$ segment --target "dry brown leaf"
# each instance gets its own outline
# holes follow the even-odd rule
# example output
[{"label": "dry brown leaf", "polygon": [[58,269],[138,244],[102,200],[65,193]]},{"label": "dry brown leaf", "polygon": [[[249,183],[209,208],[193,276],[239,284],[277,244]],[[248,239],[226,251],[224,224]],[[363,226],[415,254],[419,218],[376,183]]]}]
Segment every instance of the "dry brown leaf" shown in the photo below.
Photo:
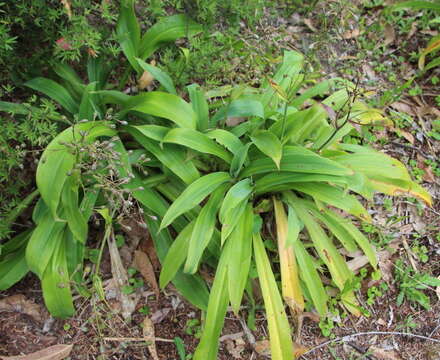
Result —
[{"label": "dry brown leaf", "polygon": [[403,235],[413,234],[413,228],[411,224],[405,224],[407,225],[400,226],[399,229],[399,233]]},{"label": "dry brown leaf", "polygon": [[142,275],[147,282],[152,288],[154,292],[157,300],[160,294],[160,290],[156,279],[153,266],[148,256],[143,251],[136,250],[134,253],[133,267],[137,269]]},{"label": "dry brown leaf", "polygon": [[226,348],[230,355],[235,359],[242,359],[242,353],[245,349],[245,342],[242,338],[238,338],[234,340],[226,340]]},{"label": "dry brown leaf", "polygon": [[389,24],[386,24],[384,28],[384,32],[385,38],[384,45],[387,46],[395,42],[395,31],[393,26]]},{"label": "dry brown leaf", "polygon": [[244,117],[228,117],[226,120],[226,125],[230,127],[236,126],[245,121],[247,119]]},{"label": "dry brown leaf", "polygon": [[360,34],[360,30],[357,28],[356,28],[352,30],[348,30],[343,33],[342,36],[345,39],[352,39],[358,37]]},{"label": "dry brown leaf", "polygon": [[412,38],[412,36],[416,33],[418,24],[416,23],[418,22],[412,22],[410,31],[409,32],[406,37],[407,40],[411,38]]},{"label": "dry brown leaf", "polygon": [[138,82],[138,86],[140,90],[142,90],[149,86],[153,83],[154,79],[154,78],[151,73],[145,70],[142,75],[139,79]]},{"label": "dry brown leaf", "polygon": [[304,24],[313,32],[317,32],[316,26],[315,28],[311,20],[312,19],[303,19]]},{"label": "dry brown leaf", "polygon": [[142,240],[140,244],[138,249],[146,253],[148,256],[155,270],[159,270],[161,265],[160,264],[154,244],[150,236],[148,236]]},{"label": "dry brown leaf", "polygon": [[149,317],[145,317],[144,321],[143,322],[143,336],[148,344],[147,346],[151,356],[154,360],[159,360],[159,358],[157,352],[155,340],[155,334],[154,325],[152,321]]},{"label": "dry brown leaf", "polygon": [[359,270],[367,264],[369,263],[369,262],[368,258],[364,255],[355,258],[347,262],[347,264],[350,270],[354,272],[355,274],[359,272]]},{"label": "dry brown leaf", "polygon": [[424,171],[424,173],[422,177],[423,180],[430,183],[435,183],[436,180],[432,170],[430,166],[425,163],[425,161],[424,157],[419,154],[417,156],[417,166]]},{"label": "dry brown leaf", "polygon": [[151,319],[154,324],[160,323],[161,321],[165,319],[172,309],[173,308],[168,307],[167,308],[163,308],[158,310],[151,315]]},{"label": "dry brown leaf", "polygon": [[111,269],[113,277],[116,282],[118,290],[118,297],[121,304],[121,313],[124,319],[130,319],[131,315],[134,311],[137,303],[136,296],[135,294],[124,294],[121,289],[125,286],[129,286],[128,277],[126,270],[123,266],[121,258],[113,235],[108,239],[108,246],[110,255],[111,263]]},{"label": "dry brown leaf", "polygon": [[415,140],[414,136],[410,133],[401,129],[392,128],[393,131],[402,136],[411,144],[414,145]]},{"label": "dry brown leaf", "polygon": [[27,355],[17,356],[1,356],[0,358],[3,360],[60,360],[64,359],[69,356],[72,350],[73,345],[60,344],[59,345],[55,345],[47,348]]},{"label": "dry brown leaf", "polygon": [[420,33],[423,34],[427,35],[436,36],[440,33],[439,32],[435,30],[421,30]]},{"label": "dry brown leaf", "polygon": [[270,341],[268,340],[260,340],[262,341],[257,341],[254,346],[254,349],[259,355],[264,356],[270,356]]},{"label": "dry brown leaf", "polygon": [[294,346],[293,351],[295,360],[297,358],[298,358],[309,350],[309,348],[305,347],[301,344],[297,342],[294,342]]},{"label": "dry brown leaf", "polygon": [[380,251],[377,253],[378,259],[378,264],[384,281],[389,282],[393,279],[393,264],[390,259],[391,257],[391,253],[386,250],[382,250],[384,251]]},{"label": "dry brown leaf", "polygon": [[380,319],[376,320],[376,323],[382,326],[386,326],[387,324],[382,318],[378,318]]},{"label": "dry brown leaf", "polygon": [[65,9],[69,19],[71,19],[72,15],[71,4],[69,0],[61,0],[61,2],[63,5]]},{"label": "dry brown leaf", "polygon": [[0,312],[5,311],[22,313],[30,316],[34,318],[35,320],[40,322],[44,320],[42,315],[44,311],[41,306],[29,300],[22,294],[16,294],[18,295],[13,295],[0,300]]},{"label": "dry brown leaf", "polygon": [[243,337],[244,333],[245,332],[239,332],[237,333],[231,334],[227,334],[222,336],[219,338],[219,342],[223,342],[229,340],[235,340],[241,337]]},{"label": "dry brown leaf", "polygon": [[362,66],[362,70],[367,76],[370,80],[377,80],[378,77],[376,73],[371,66],[367,64],[363,64]]},{"label": "dry brown leaf", "polygon": [[371,346],[368,350],[374,357],[380,360],[401,360],[401,357],[393,350],[385,350],[375,346]]},{"label": "dry brown leaf", "polygon": [[[268,357],[271,353],[270,346],[270,341],[268,340],[260,340],[262,341],[257,341],[254,346],[254,349],[259,355]],[[301,344],[297,342],[294,342],[293,347],[294,358],[298,358],[299,357],[308,351],[309,349],[305,347]]]},{"label": "dry brown leaf", "polygon": [[395,102],[391,104],[390,107],[399,112],[405,113],[409,115],[415,115],[415,113],[412,107],[409,105],[405,103],[401,102]]},{"label": "dry brown leaf", "polygon": [[355,60],[359,59],[355,56],[354,56],[347,55],[345,56],[340,57],[341,62],[342,61],[347,60]]}]

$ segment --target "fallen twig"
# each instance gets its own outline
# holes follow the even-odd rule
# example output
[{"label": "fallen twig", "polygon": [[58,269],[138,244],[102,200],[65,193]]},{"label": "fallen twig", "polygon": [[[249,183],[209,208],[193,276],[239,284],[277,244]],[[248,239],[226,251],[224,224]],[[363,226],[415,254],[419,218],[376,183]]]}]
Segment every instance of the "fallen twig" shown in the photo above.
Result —
[{"label": "fallen twig", "polygon": [[[131,342],[135,342],[139,341],[142,342],[146,342],[145,338],[141,337],[104,337],[103,340],[106,341]],[[174,341],[175,340],[157,337],[156,337],[153,339],[158,342],[166,342],[173,343]]]}]

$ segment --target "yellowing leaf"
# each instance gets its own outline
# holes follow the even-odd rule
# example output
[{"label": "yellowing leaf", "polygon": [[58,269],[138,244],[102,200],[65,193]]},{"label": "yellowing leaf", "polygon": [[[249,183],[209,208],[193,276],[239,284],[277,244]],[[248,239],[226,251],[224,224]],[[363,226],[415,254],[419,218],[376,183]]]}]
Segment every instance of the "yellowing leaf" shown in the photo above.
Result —
[{"label": "yellowing leaf", "polygon": [[304,301],[300,285],[299,278],[298,269],[295,257],[293,246],[286,246],[288,234],[288,223],[286,214],[282,202],[278,200],[274,199],[275,216],[276,220],[278,249],[280,260],[282,292],[284,299],[291,309],[292,313],[298,313],[303,311],[304,307]]},{"label": "yellowing leaf", "polygon": [[430,194],[418,184],[414,182],[405,180],[390,178],[379,176],[375,176],[374,178],[370,178],[369,180],[375,189],[389,195],[395,196],[402,195],[410,195],[418,198],[424,201],[427,205],[432,206],[432,198]]},{"label": "yellowing leaf", "polygon": [[392,126],[393,122],[389,119],[383,116],[382,111],[378,109],[372,108],[360,101],[356,101],[352,106],[350,119],[361,125],[373,125],[388,126]]},{"label": "yellowing leaf", "polygon": [[422,71],[425,66],[425,59],[427,55],[431,53],[440,49],[440,35],[439,35],[432,38],[428,45],[422,52],[418,62],[418,66]]}]

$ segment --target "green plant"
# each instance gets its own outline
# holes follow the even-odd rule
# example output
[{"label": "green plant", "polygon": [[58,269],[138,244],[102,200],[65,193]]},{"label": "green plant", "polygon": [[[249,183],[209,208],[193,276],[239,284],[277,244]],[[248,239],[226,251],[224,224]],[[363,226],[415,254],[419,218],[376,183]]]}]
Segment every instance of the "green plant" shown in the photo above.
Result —
[{"label": "green plant", "polygon": [[[0,286],[6,287],[18,280],[11,277],[9,260],[21,265],[21,274],[29,268],[41,278],[46,305],[54,316],[65,317],[74,313],[70,284],[81,285],[81,269],[87,232],[87,221],[96,205],[106,224],[105,239],[114,238],[113,225],[118,212],[123,212],[137,201],[144,209],[145,219],[162,265],[160,284],[163,288],[171,281],[191,303],[206,312],[203,333],[193,359],[217,359],[218,342],[228,305],[238,314],[245,291],[250,290],[251,268],[256,268],[267,314],[273,359],[292,359],[293,343],[283,299],[295,317],[307,306],[315,308],[322,317],[327,316],[329,297],[320,277],[323,272],[331,279],[330,287],[338,292],[337,303],[356,315],[361,313],[355,297],[355,279],[337,245],[351,253],[361,248],[375,270],[377,266],[374,248],[353,223],[350,215],[370,223],[371,217],[355,194],[371,199],[376,190],[392,196],[406,192],[431,204],[430,195],[412,180],[401,163],[371,148],[344,143],[340,140],[358,126],[386,123],[380,111],[369,107],[359,98],[362,93],[358,86],[342,79],[327,80],[300,93],[305,78],[303,55],[287,50],[279,69],[272,78],[267,78],[258,89],[242,86],[217,89],[206,94],[195,84],[187,87],[190,103],[179,97],[171,78],[161,70],[142,61],[167,38],[157,34],[171,22],[181,27],[173,33],[173,37],[184,35],[189,22],[174,18],[152,28],[141,38],[131,0],[123,4],[117,32],[124,53],[138,74],[146,71],[154,76],[164,91],[145,92],[132,96],[106,86],[104,64],[90,58],[89,85],[83,84],[69,67],[58,68],[58,74],[64,81],[64,86],[43,78],[32,79],[27,85],[56,100],[75,121],[49,144],[42,156],[37,171],[37,184],[41,197],[34,211],[35,230],[20,235],[4,245],[0,260]],[[216,271],[211,291],[197,272],[202,262]],[[281,295],[274,273],[281,272]],[[266,248],[264,239],[274,243],[273,248]],[[96,262],[99,266],[102,246]],[[269,226],[274,220],[276,231]]]},{"label": "green plant", "polygon": [[399,306],[406,300],[410,302],[418,303],[419,305],[428,310],[430,309],[430,298],[422,291],[434,287],[440,286],[440,280],[425,273],[417,273],[411,268],[405,265],[402,260],[399,259],[395,264],[395,282],[400,290],[397,299],[397,305]]},{"label": "green plant", "polygon": [[381,282],[378,286],[373,286],[368,288],[367,293],[367,304],[369,305],[373,305],[378,297],[382,297],[384,294],[384,292],[388,290],[388,286],[385,282]]},{"label": "green plant", "polygon": [[174,339],[174,343],[176,347],[177,351],[179,355],[180,360],[185,360],[189,359],[189,354],[187,358],[185,347],[183,340],[179,337],[175,337]]},{"label": "green plant", "polygon": [[398,330],[402,330],[407,332],[411,332],[418,327],[418,325],[414,320],[413,316],[411,315],[409,315],[403,322],[402,324],[397,325],[396,329]]},{"label": "green plant", "polygon": [[197,338],[200,338],[202,333],[202,330],[200,322],[198,319],[188,319],[185,325],[185,329],[184,330],[187,335],[191,335]]}]

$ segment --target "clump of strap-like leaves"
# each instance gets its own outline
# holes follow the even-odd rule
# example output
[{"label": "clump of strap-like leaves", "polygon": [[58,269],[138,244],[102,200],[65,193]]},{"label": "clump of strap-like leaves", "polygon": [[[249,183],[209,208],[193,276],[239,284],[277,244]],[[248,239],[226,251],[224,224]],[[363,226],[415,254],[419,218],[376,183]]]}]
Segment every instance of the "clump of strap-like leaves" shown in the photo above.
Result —
[{"label": "clump of strap-like leaves", "polygon": [[[367,147],[340,143],[341,139],[359,125],[387,122],[379,110],[371,109],[357,98],[361,90],[349,82],[338,79],[326,81],[303,91],[303,55],[289,50],[275,75],[265,81],[259,89],[242,87],[217,89],[205,95],[197,85],[187,86],[189,102],[180,97],[168,75],[139,58],[139,51],[128,56],[131,64],[139,74],[146,71],[159,81],[162,91],[143,92],[133,96],[94,85],[78,86],[75,78],[64,76],[67,87],[57,84],[57,93],[45,90],[34,82],[30,85],[55,99],[69,112],[87,120],[64,130],[45,150],[37,170],[37,183],[41,198],[34,212],[35,229],[23,234],[4,247],[0,260],[0,283],[4,287],[2,272],[13,261],[23,271],[32,270],[42,279],[44,296],[49,309],[55,316],[68,316],[74,313],[70,285],[81,272],[88,219],[98,198],[97,188],[79,164],[87,160],[86,146],[100,139],[110,142],[113,155],[111,161],[115,182],[141,204],[162,268],[159,284],[164,287],[171,282],[189,302],[206,312],[202,338],[193,357],[198,360],[217,359],[218,342],[228,305],[238,315],[245,291],[252,298],[252,268],[256,268],[266,311],[273,359],[293,359],[293,342],[283,300],[294,314],[300,314],[306,307],[313,308],[323,317],[327,316],[329,296],[320,277],[324,274],[331,279],[331,287],[339,291],[342,306],[354,314],[360,313],[351,285],[354,275],[348,267],[343,253],[361,250],[375,269],[377,262],[373,247],[352,221],[352,217],[371,222],[370,215],[359,200],[358,195],[370,200],[376,190],[391,195],[406,193],[430,203],[430,195],[412,180],[401,162]],[[216,274],[210,288],[198,273],[202,264],[211,267]],[[278,250],[269,256],[263,239],[273,238]],[[136,27],[126,32],[128,45],[123,50],[128,53],[138,37],[130,39]],[[114,109],[112,122],[98,115],[110,106]],[[275,258],[281,274],[281,292],[275,279]],[[267,228],[275,219],[276,235]],[[126,21],[133,21],[133,14],[127,9]],[[81,91],[81,96],[74,102],[73,91]],[[60,102],[59,94],[67,97]]]}]

